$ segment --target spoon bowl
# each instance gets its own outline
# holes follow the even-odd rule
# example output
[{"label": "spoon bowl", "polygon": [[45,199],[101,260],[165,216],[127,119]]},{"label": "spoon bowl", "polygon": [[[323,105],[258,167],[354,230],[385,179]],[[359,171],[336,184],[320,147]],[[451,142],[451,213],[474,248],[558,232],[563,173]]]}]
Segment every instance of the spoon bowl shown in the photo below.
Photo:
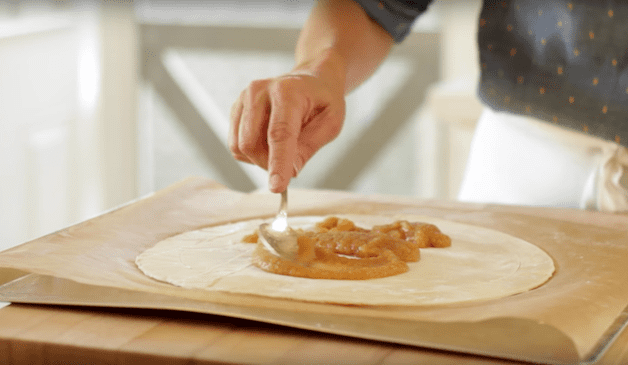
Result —
[{"label": "spoon bowl", "polygon": [[261,242],[269,251],[277,256],[294,261],[297,256],[298,251],[297,234],[288,226],[287,217],[287,188],[281,195],[281,202],[279,211],[272,223],[264,223],[259,226],[259,238]]}]

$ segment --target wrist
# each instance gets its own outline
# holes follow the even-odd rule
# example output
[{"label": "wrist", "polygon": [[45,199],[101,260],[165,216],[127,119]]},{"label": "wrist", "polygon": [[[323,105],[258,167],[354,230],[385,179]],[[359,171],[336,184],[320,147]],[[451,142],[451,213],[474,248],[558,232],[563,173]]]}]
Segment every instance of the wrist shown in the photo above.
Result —
[{"label": "wrist", "polygon": [[337,91],[343,95],[348,91],[346,85],[346,67],[344,59],[336,52],[332,49],[326,49],[311,57],[301,61],[297,60],[297,63],[289,74],[294,75],[306,75],[314,77],[320,80],[330,88]]}]

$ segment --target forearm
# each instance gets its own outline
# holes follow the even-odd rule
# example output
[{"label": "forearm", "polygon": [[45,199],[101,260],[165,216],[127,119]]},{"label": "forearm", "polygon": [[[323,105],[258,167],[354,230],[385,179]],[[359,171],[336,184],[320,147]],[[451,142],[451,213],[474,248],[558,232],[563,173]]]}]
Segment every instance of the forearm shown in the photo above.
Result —
[{"label": "forearm", "polygon": [[359,5],[351,0],[318,0],[303,28],[296,47],[295,54],[296,65],[293,72],[315,74],[338,89],[344,90],[345,94],[354,89],[371,76],[388,54],[394,42],[389,34],[367,16]]}]

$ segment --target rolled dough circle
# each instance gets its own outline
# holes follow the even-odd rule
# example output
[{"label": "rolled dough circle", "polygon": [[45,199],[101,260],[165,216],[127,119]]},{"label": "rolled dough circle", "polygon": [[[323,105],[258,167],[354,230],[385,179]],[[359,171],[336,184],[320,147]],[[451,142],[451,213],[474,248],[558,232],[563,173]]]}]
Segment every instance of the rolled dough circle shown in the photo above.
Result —
[{"label": "rolled dough circle", "polygon": [[[264,221],[252,220],[191,231],[168,238],[143,252],[136,259],[137,266],[149,277],[185,288],[255,295],[305,301],[357,305],[442,305],[494,299],[524,292],[542,285],[553,275],[555,268],[552,258],[540,248],[526,241],[495,230],[424,216],[337,215],[353,220],[358,226],[367,228],[401,219],[434,224],[453,239],[451,247],[421,249],[421,261],[409,263],[409,272],[389,277],[366,280],[326,280],[302,278],[272,274],[251,265],[251,255],[256,245],[240,242],[243,236],[252,232]],[[289,224],[294,227],[308,229],[326,217],[290,217]]]}]

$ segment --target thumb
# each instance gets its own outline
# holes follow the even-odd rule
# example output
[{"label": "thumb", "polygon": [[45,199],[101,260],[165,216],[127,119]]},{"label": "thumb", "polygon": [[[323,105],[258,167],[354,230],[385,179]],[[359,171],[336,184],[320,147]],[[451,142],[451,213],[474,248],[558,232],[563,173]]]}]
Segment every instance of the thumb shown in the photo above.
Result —
[{"label": "thumb", "polygon": [[301,131],[298,140],[296,156],[294,162],[294,177],[313,156],[319,150],[324,146],[335,139],[339,134],[341,130],[343,122],[343,115],[337,116],[324,116],[320,116],[306,124]]}]

